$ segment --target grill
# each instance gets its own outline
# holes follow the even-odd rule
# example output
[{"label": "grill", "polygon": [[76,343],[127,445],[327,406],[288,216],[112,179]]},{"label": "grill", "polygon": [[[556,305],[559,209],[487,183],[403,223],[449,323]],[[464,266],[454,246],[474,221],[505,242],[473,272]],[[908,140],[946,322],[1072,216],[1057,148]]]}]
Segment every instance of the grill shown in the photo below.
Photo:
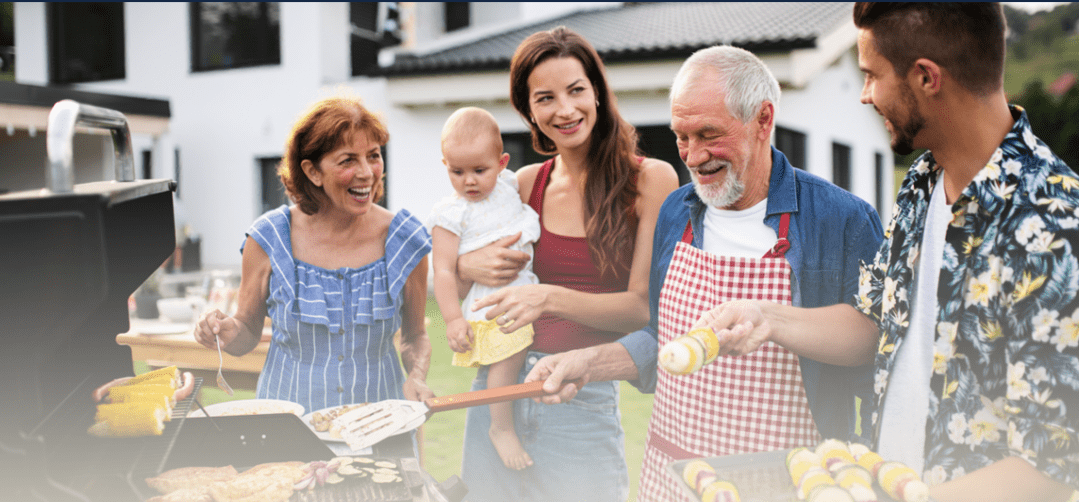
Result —
[{"label": "grill", "polygon": [[[135,180],[127,118],[118,112],[65,100],[56,104],[50,114],[46,136],[48,155],[45,189],[0,195],[0,272],[5,288],[0,306],[0,333],[5,349],[0,352],[0,395],[5,405],[0,408],[0,483],[27,499],[74,500],[127,484],[116,475],[115,465],[133,462],[143,443],[94,441],[84,432],[94,418],[90,390],[114,378],[131,374],[130,348],[115,344],[115,335],[128,330],[127,298],[171,253],[175,245],[172,198],[175,185],[171,180]],[[115,180],[74,185],[72,141],[77,127],[103,129],[111,135],[115,154]]]},{"label": "grill", "polygon": [[[47,189],[0,194],[0,282],[5,288],[0,306],[0,483],[0,500],[140,501],[154,495],[143,480],[175,467],[233,465],[240,471],[263,462],[328,460],[335,455],[295,415],[269,415],[214,418],[219,431],[206,419],[186,418],[194,397],[179,403],[162,436],[139,438],[97,438],[86,434],[96,412],[90,391],[115,378],[131,375],[131,348],[116,343],[115,335],[129,331],[128,297],[175,250],[172,180],[135,180],[130,135],[125,117],[120,112],[64,100],[52,107],[47,126]],[[332,500],[377,501],[447,500],[433,479],[421,470],[406,435],[375,446],[375,454],[403,465],[401,482],[383,486],[347,481],[328,488],[296,493],[292,500],[319,502]],[[72,142],[76,128],[104,129],[111,135],[114,151],[115,180],[74,185]],[[456,477],[442,484],[462,496]],[[203,382],[198,378],[192,396],[197,396]]]}]

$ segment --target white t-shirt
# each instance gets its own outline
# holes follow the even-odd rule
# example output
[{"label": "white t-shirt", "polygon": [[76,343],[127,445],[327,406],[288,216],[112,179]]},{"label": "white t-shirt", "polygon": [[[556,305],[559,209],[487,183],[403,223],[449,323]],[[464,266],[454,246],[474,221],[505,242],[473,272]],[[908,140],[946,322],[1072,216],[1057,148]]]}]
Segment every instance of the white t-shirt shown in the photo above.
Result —
[{"label": "white t-shirt", "polygon": [[942,265],[946,231],[952,217],[941,180],[934,189],[930,202],[918,264],[914,277],[915,285],[911,307],[910,329],[898,349],[895,364],[891,372],[882,411],[878,452],[883,458],[903,462],[920,474],[924,469],[925,449],[925,429],[928,417],[930,382],[933,370],[934,346],[938,306],[937,301],[937,288]]},{"label": "white t-shirt", "polygon": [[776,231],[764,223],[767,206],[767,198],[751,207],[741,211],[718,209],[708,205],[704,217],[704,227],[703,250],[718,256],[724,256],[748,258],[761,258],[775,245],[777,238]]}]

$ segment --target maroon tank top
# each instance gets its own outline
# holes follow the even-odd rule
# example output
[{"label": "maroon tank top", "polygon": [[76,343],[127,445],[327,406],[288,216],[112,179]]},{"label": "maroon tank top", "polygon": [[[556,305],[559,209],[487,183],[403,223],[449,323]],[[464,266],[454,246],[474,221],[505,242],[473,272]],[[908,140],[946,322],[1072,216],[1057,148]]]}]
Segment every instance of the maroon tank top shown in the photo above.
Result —
[{"label": "maroon tank top", "polygon": [[[541,283],[561,286],[587,293],[605,293],[627,291],[629,274],[627,267],[620,267],[616,278],[603,280],[591,257],[586,238],[562,236],[549,232],[543,223],[543,203],[545,191],[554,162],[553,157],[542,165],[533,186],[528,203],[540,216],[541,235],[534,247],[533,270]],[[535,334],[531,350],[547,353],[557,353],[614,341],[625,334],[595,329],[551,314],[544,314],[533,323]]]}]

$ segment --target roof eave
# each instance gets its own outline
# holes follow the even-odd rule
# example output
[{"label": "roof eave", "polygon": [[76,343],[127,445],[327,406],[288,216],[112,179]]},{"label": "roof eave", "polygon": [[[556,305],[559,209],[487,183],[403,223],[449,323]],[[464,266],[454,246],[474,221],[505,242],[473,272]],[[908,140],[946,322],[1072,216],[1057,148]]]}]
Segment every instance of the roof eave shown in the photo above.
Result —
[{"label": "roof eave", "polygon": [[[392,66],[382,68],[375,73],[379,76],[392,77],[423,76],[466,73],[485,71],[509,70],[510,58],[491,58],[493,59],[462,61],[440,61],[408,60],[395,62]],[[671,47],[598,51],[605,63],[638,62],[647,62],[686,58],[698,50],[711,46],[716,44],[697,44]],[[801,49],[812,49],[816,47],[816,38],[800,38],[796,39],[748,41],[731,42],[730,44],[758,54],[780,53]]]}]

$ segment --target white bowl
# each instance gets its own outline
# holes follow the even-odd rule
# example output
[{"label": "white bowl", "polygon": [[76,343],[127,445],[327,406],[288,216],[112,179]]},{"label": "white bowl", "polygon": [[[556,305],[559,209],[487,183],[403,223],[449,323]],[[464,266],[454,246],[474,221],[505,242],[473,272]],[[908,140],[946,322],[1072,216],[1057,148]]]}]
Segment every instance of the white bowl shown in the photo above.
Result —
[{"label": "white bowl", "polygon": [[200,299],[186,298],[165,298],[157,300],[157,305],[160,315],[165,319],[172,322],[189,322],[194,320],[196,316],[202,313],[205,301]]}]

